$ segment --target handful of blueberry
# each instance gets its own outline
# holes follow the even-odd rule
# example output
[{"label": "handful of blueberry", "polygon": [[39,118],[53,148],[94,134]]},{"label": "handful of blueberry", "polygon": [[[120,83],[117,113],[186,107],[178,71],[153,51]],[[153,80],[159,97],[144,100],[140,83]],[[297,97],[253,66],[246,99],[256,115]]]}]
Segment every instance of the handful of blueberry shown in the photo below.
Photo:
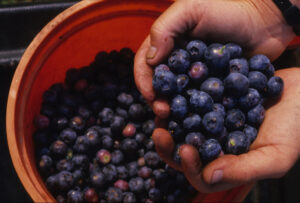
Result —
[{"label": "handful of blueberry", "polygon": [[274,99],[280,97],[283,89],[283,80],[279,77],[274,76],[275,69],[266,56],[260,54],[254,56],[248,60],[242,57],[242,49],[238,44],[229,43],[224,45],[216,43],[211,44],[208,46],[203,42],[199,40],[194,40],[187,43],[184,49],[180,48],[173,50],[166,63],[158,65],[154,70],[153,81],[153,86],[157,94],[170,97],[171,114],[168,129],[174,140],[177,145],[174,155],[174,159],[179,162],[178,147],[184,143],[194,145],[199,151],[202,162],[207,163],[217,158],[222,152],[236,155],[247,152],[251,144],[256,138],[259,127],[264,120],[265,112],[263,105],[266,99],[270,98]]},{"label": "handful of blueberry", "polygon": [[151,134],[155,127],[153,113],[135,87],[133,79],[132,67],[134,54],[130,49],[125,48],[120,51],[100,52],[92,63],[88,66],[77,69],[73,68],[69,69],[66,74],[65,82],[53,84],[43,95],[43,100],[40,114],[35,117],[35,124],[37,128],[34,137],[37,167],[48,188],[58,202],[123,202],[127,203],[142,202],[184,202],[196,191],[190,186],[182,173],[175,171],[162,162],[158,155],[154,150],[154,144],[151,138]]}]

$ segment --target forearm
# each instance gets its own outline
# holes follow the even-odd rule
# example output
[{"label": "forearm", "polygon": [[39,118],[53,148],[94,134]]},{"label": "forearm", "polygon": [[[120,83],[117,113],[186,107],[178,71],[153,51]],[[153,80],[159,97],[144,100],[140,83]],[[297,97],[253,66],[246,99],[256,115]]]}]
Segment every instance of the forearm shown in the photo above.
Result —
[{"label": "forearm", "polygon": [[290,2],[294,5],[296,5],[300,10],[300,0],[290,0]]}]

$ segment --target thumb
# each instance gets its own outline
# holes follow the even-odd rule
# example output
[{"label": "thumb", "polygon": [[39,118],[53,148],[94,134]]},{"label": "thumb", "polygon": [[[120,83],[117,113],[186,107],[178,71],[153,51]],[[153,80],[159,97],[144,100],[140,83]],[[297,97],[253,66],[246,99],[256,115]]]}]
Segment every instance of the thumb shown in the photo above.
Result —
[{"label": "thumb", "polygon": [[174,38],[178,37],[179,35],[192,28],[196,23],[191,22],[195,18],[191,18],[190,15],[186,15],[191,11],[189,8],[191,4],[190,1],[177,1],[171,5],[155,22],[152,26],[150,32],[150,37],[151,41],[146,56],[148,65],[156,65],[160,62],[164,60],[170,52],[174,46]]},{"label": "thumb", "polygon": [[239,155],[226,155],[219,158],[209,164],[204,168],[203,173],[203,178],[206,183],[210,184],[214,184],[220,182],[234,183],[239,184],[246,183],[254,181],[261,179],[270,178],[277,178],[281,177],[290,169],[297,159],[294,153],[288,153],[289,148],[288,150],[283,147],[274,145],[270,145],[253,150],[245,154]]}]

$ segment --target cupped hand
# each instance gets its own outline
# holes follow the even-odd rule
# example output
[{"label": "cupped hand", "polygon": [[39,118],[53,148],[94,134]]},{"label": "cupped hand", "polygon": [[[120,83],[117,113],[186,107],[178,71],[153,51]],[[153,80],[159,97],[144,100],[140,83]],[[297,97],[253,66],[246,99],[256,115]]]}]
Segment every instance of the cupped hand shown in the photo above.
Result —
[{"label": "cupped hand", "polygon": [[183,145],[180,149],[181,165],[176,164],[172,159],[172,155],[174,148],[174,143],[172,137],[165,129],[159,128],[154,131],[153,136],[157,151],[164,161],[176,169],[183,171],[189,181],[198,191],[206,193],[214,192],[229,189],[242,184],[249,183],[260,179],[271,178],[277,178],[283,176],[294,164],[300,156],[300,126],[299,122],[300,118],[300,67],[281,70],[276,72],[275,75],[280,76],[284,81],[284,88],[282,96],[276,103],[269,106],[266,110],[265,119],[260,127],[258,135],[256,139],[252,144],[249,152],[241,155],[225,155],[218,158],[205,166],[202,165],[197,149],[189,145]]},{"label": "cupped hand", "polygon": [[291,27],[288,26],[282,16],[281,12],[271,0],[215,0],[211,1],[203,0],[177,0],[157,19],[150,30],[150,34],[145,40],[137,52],[135,57],[134,70],[135,81],[139,90],[152,107],[157,116],[161,118],[167,118],[170,110],[167,101],[162,98],[157,98],[153,89],[152,84],[153,67],[164,60],[170,53],[174,45],[174,41],[181,37],[186,36],[203,40],[209,40],[215,42],[233,42],[241,45],[247,56],[258,53],[267,55],[272,60],[278,57],[284,50],[288,44],[295,36]]}]

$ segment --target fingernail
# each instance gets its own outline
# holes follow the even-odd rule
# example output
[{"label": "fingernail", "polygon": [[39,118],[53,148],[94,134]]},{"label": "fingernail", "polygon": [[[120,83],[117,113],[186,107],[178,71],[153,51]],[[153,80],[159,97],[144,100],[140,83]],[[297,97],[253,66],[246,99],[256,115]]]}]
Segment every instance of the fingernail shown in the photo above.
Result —
[{"label": "fingernail", "polygon": [[216,172],[215,170],[211,179],[211,184],[213,184],[218,182],[222,180],[223,176],[223,170],[216,170]]},{"label": "fingernail", "polygon": [[148,50],[146,55],[147,59],[153,59],[155,57],[157,49],[156,47],[151,46]]}]

